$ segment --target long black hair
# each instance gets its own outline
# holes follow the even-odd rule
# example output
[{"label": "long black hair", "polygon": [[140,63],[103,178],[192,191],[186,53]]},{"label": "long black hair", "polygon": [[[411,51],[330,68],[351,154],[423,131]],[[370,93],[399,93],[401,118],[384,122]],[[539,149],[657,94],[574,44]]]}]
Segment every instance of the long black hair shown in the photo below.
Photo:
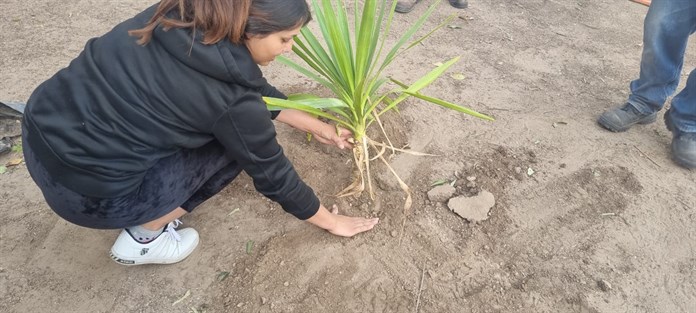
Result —
[{"label": "long black hair", "polygon": [[[214,44],[226,38],[237,44],[243,42],[248,35],[265,36],[275,32],[287,30],[306,25],[311,19],[311,13],[306,0],[162,0],[153,16],[143,28],[129,31],[129,34],[139,38],[138,43],[144,45],[151,40],[154,29],[160,25],[166,28],[190,28],[203,33],[203,44]],[[166,16],[173,11],[177,12],[177,19]]]}]

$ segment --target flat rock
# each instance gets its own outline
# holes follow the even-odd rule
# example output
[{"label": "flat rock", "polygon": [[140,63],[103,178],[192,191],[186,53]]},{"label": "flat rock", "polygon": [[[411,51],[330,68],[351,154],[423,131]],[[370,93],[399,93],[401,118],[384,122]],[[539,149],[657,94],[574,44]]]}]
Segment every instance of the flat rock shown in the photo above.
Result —
[{"label": "flat rock", "polygon": [[448,184],[437,186],[430,190],[427,194],[429,200],[435,202],[445,202],[451,198],[455,194],[456,190],[454,187]]},{"label": "flat rock", "polygon": [[488,213],[495,204],[495,198],[493,194],[485,190],[482,190],[477,196],[469,197],[463,197],[463,196],[450,199],[448,203],[448,207],[457,214],[463,218],[471,222],[479,222],[487,220],[489,217]]}]

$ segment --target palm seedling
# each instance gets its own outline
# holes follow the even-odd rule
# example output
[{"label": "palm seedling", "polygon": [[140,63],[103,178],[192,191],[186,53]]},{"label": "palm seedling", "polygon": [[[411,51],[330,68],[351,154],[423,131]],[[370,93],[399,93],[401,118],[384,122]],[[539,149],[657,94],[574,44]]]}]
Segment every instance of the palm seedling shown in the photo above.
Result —
[{"label": "palm seedling", "polygon": [[[432,83],[460,58],[456,57],[438,66],[424,76],[409,84],[384,76],[383,72],[398,56],[421,42],[446,22],[417,40],[411,41],[415,33],[420,30],[439,2],[432,5],[401,37],[391,48],[386,48],[388,35],[391,29],[396,1],[388,5],[385,0],[356,0],[352,26],[349,20],[346,7],[342,0],[310,0],[323,42],[308,28],[304,27],[296,38],[293,50],[307,65],[302,66],[287,58],[279,58],[280,62],[289,66],[331,90],[336,98],[322,98],[306,95],[295,95],[286,100],[274,98],[264,98],[270,110],[297,109],[327,119],[353,132],[355,142],[353,153],[355,164],[353,182],[338,195],[343,196],[360,194],[367,186],[370,196],[374,198],[370,170],[370,162],[377,159],[383,161],[395,176],[407,196],[404,208],[411,206],[410,190],[390,166],[384,157],[385,151],[406,151],[393,147],[385,133],[387,144],[368,138],[367,129],[376,122],[384,133],[380,117],[385,113],[393,110],[407,98],[414,97],[451,109],[488,120],[492,118],[456,104],[422,94],[420,90]],[[389,81],[392,89],[386,88]]]}]

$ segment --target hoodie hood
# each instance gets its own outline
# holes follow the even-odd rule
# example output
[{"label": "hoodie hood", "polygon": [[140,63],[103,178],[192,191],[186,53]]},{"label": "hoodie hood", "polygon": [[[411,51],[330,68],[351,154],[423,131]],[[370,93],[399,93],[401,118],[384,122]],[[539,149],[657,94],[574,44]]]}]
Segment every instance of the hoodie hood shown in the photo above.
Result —
[{"label": "hoodie hood", "polygon": [[[267,83],[259,67],[254,61],[248,48],[243,44],[234,44],[229,39],[224,39],[214,44],[203,44],[203,33],[197,30],[195,34],[191,28],[172,28],[165,30],[163,26],[158,26],[153,33],[152,41],[147,44],[157,44],[182,63],[195,70],[219,80],[252,88],[260,88]],[[154,5],[141,13],[142,19],[135,18],[145,25],[154,14],[158,5]],[[169,18],[177,18],[177,13],[173,11],[167,14]]]}]

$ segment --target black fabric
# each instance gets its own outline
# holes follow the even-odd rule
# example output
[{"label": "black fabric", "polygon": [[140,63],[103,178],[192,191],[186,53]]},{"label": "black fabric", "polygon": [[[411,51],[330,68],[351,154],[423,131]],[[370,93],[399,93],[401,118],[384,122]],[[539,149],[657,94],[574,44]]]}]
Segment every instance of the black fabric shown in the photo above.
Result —
[{"label": "black fabric", "polygon": [[42,164],[30,145],[25,144],[29,140],[25,134],[23,151],[27,167],[32,177],[41,190],[48,204],[54,212],[69,222],[89,228],[104,229],[113,229],[130,227],[144,224],[165,215],[180,206],[190,213],[197,206],[219,192],[233,180],[242,170],[236,162],[226,157],[224,148],[216,140],[196,149],[181,149],[176,153],[160,160],[147,171],[142,182],[137,189],[128,194],[113,198],[97,198],[82,195],[71,190],[56,181]]},{"label": "black fabric", "polygon": [[319,202],[313,191],[302,181],[277,143],[275,129],[271,120],[278,114],[267,111],[261,96],[287,98],[267,82],[244,45],[235,45],[226,39],[214,45],[201,45],[201,33],[193,34],[187,29],[155,29],[151,42],[144,46],[137,45],[136,38],[128,36],[128,31],[143,27],[155,11],[153,6],[135,17],[120,24],[101,37],[90,40],[82,53],[65,68],[37,88],[27,103],[24,124],[30,136],[28,142],[51,177],[67,189],[92,198],[116,198],[131,194],[141,187],[149,170],[162,160],[178,153],[183,149],[195,149],[217,140],[225,149],[227,155],[252,177],[258,191],[281,204],[285,210],[302,219],[310,217],[318,210]]}]

